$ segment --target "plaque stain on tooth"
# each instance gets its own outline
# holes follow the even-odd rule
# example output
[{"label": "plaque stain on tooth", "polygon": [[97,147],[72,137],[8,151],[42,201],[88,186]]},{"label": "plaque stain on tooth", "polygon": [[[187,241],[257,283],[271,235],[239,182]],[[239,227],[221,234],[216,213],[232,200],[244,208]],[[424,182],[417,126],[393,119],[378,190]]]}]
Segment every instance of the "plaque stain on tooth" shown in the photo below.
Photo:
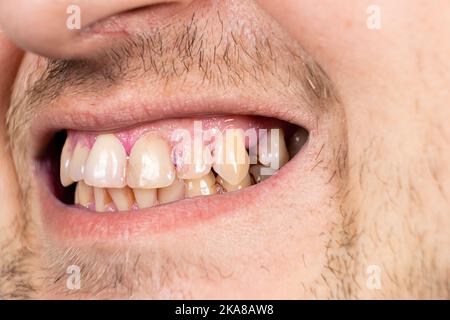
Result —
[{"label": "plaque stain on tooth", "polygon": [[134,145],[131,151],[128,163],[127,183],[132,188],[160,188],[169,186],[174,180],[176,175],[174,166],[171,160],[169,147],[165,140],[153,134],[147,134],[140,138]]}]

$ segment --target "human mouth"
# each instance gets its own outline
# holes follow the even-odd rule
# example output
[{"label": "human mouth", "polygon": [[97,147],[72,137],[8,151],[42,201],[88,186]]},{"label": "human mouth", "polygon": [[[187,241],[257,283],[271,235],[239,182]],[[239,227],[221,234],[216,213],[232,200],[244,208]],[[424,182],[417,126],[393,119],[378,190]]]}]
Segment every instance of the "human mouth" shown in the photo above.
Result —
[{"label": "human mouth", "polygon": [[[69,205],[97,212],[119,212],[136,211],[189,198],[235,192],[261,182],[275,174],[300,150],[306,140],[307,132],[303,129],[282,121],[262,117],[228,116],[209,116],[200,118],[163,120],[129,129],[106,133],[69,131],[61,152],[60,163],[60,181]],[[75,189],[69,187],[76,183]]]},{"label": "human mouth", "polygon": [[[243,204],[251,206],[254,198],[262,197],[283,179],[284,168],[292,162],[309,161],[309,155],[300,155],[306,148],[313,117],[304,117],[305,121],[291,121],[268,111],[264,112],[259,105],[251,117],[243,110],[226,103],[217,115],[210,111],[219,109],[212,104],[204,107],[190,108],[180,108],[179,117],[156,116],[143,108],[130,119],[124,114],[123,123],[111,125],[111,117],[98,110],[90,120],[78,123],[77,117],[63,117],[64,111],[42,114],[46,121],[36,121],[31,130],[42,140],[42,145],[33,147],[37,164],[38,181],[48,181],[44,188],[38,188],[45,226],[52,228],[50,234],[64,238],[93,239],[128,238],[132,233],[135,238],[179,227],[185,227],[209,218],[240,211]],[[84,113],[82,105],[78,112]]]}]

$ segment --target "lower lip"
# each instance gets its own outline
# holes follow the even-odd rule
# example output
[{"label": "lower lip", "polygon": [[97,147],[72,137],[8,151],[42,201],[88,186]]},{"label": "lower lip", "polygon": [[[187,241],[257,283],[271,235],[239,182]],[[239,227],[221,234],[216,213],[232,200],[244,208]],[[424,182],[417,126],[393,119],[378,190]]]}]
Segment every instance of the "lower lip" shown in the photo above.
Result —
[{"label": "lower lip", "polygon": [[[283,179],[289,169],[285,170],[281,169],[276,175],[265,181],[237,192],[186,199],[179,201],[134,212],[114,213],[100,213],[90,212],[84,209],[63,204],[58,200],[48,188],[39,188],[39,196],[41,200],[41,211],[43,215],[43,223],[49,235],[59,241],[67,241],[124,242],[132,239],[137,241],[147,239],[153,235],[170,232],[182,228],[190,228],[197,224],[219,216],[223,216],[235,213],[247,205],[252,206],[255,202],[259,205],[264,202],[276,201],[276,190],[282,190],[278,181]],[[285,167],[293,165],[289,162]]]}]

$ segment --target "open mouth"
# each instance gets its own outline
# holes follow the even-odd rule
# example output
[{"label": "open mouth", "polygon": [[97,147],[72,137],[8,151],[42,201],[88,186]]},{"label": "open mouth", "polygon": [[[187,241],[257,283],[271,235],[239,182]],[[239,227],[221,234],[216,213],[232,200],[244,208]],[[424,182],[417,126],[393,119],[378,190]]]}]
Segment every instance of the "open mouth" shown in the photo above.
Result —
[{"label": "open mouth", "polygon": [[198,197],[216,197],[226,193],[237,192],[246,192],[246,188],[256,185],[277,174],[302,148],[307,140],[308,134],[306,129],[288,122],[273,118],[257,116],[231,115],[206,115],[193,117],[166,119],[117,130],[104,132],[69,130],[62,130],[55,134],[48,147],[47,156],[43,159],[53,194],[62,204],[90,213],[131,213],[138,214],[147,208],[160,207]]}]

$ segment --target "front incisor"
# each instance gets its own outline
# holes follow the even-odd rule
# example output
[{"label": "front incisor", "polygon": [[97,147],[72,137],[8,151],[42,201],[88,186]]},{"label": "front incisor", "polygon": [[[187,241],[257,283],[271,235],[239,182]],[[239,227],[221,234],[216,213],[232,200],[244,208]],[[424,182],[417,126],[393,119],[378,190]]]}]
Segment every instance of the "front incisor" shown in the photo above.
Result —
[{"label": "front incisor", "polygon": [[233,185],[239,184],[248,173],[250,161],[249,156],[245,147],[245,142],[242,130],[236,129],[227,129],[222,139],[218,139],[216,142],[214,154],[214,163],[213,167],[216,173],[224,180]]},{"label": "front incisor", "polygon": [[101,188],[109,187],[110,188],[119,188],[125,186],[126,164],[126,152],[120,141],[112,134],[106,134],[104,135],[99,135],[90,152],[86,162],[84,177],[86,184]]},{"label": "front incisor", "polygon": [[169,186],[175,180],[175,170],[170,157],[170,150],[168,144],[161,138],[153,134],[147,134],[142,137],[136,142],[131,151],[128,163],[127,180],[128,185],[132,188],[160,188]]}]

